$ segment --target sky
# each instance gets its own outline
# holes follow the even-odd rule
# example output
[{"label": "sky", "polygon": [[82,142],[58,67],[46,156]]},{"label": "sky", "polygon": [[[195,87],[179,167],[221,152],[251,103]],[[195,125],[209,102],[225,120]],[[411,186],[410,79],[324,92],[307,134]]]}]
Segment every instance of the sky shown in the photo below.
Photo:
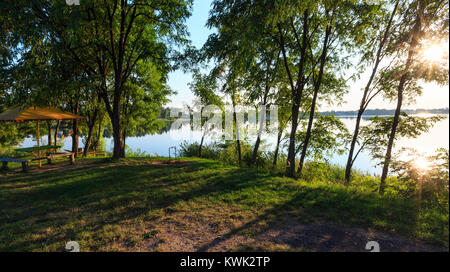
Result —
[{"label": "sky", "polygon": [[[215,31],[204,26],[207,21],[212,0],[194,0],[192,16],[186,21],[192,44],[200,49],[206,41],[208,36]],[[405,106],[405,108],[413,109],[422,108],[449,108],[449,86],[439,86],[433,83],[427,83],[423,85],[423,92],[422,96],[416,99],[417,103]],[[165,106],[172,107],[180,107],[186,104],[191,104],[193,98],[193,94],[189,89],[188,84],[192,79],[192,74],[178,70],[169,74],[168,84],[177,94],[170,97],[171,102]],[[362,94],[361,90],[367,81],[367,77],[362,76],[360,80],[348,83],[350,86],[348,94],[345,95],[344,100],[346,103],[342,105],[325,106],[319,109],[322,111],[337,110],[356,110],[359,106],[359,104]],[[392,109],[396,107],[395,102],[390,102],[379,96],[373,100],[369,106],[370,109]]]}]

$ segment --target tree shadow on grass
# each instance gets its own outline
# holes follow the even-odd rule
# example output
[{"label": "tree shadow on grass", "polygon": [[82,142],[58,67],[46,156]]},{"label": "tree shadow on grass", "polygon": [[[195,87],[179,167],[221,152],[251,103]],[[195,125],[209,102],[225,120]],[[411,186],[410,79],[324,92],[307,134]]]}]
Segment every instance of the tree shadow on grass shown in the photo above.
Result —
[{"label": "tree shadow on grass", "polygon": [[[0,244],[1,250],[42,250],[44,244],[64,246],[65,241],[81,239],[87,233],[94,241],[87,249],[94,250],[110,241],[103,237],[103,227],[107,225],[119,226],[131,220],[152,220],[150,215],[155,212],[168,210],[176,204],[203,197],[212,198],[217,205],[226,205],[228,201],[232,201],[255,212],[256,218],[201,247],[199,251],[206,251],[235,236],[244,234],[259,235],[281,223],[287,216],[303,222],[317,221],[379,229],[409,234],[413,232],[417,222],[417,210],[412,202],[398,199],[380,198],[373,194],[365,194],[339,187],[321,186],[304,186],[291,179],[275,179],[266,172],[255,169],[243,169],[235,167],[226,167],[213,161],[201,161],[189,164],[155,165],[140,163],[117,164],[107,162],[74,169],[56,175],[50,172],[19,176],[2,183],[6,189],[0,200],[3,212],[0,216],[0,238],[5,239]],[[280,231],[277,240],[294,248],[303,247],[317,251],[331,251],[334,245],[348,245],[353,241],[339,230],[314,228],[310,229],[306,226],[293,233]],[[259,188],[265,192],[283,196],[283,201],[272,200],[266,195],[247,195],[255,193],[254,188]],[[26,183],[30,179],[30,187],[8,187],[17,182]],[[259,210],[257,206],[266,200],[268,209]],[[30,239],[30,234],[43,234],[38,238]],[[307,239],[310,235],[317,239]],[[362,247],[359,240],[357,248]]]},{"label": "tree shadow on grass", "polygon": [[[3,208],[4,213],[0,215],[0,229],[6,239],[0,246],[4,250],[39,250],[43,244],[50,244],[58,242],[63,242],[80,237],[81,233],[101,231],[102,227],[107,224],[118,224],[131,219],[140,218],[157,209],[164,209],[180,201],[185,201],[215,192],[228,193],[234,190],[241,190],[246,187],[253,186],[264,178],[269,178],[254,172],[238,171],[234,168],[217,169],[217,164],[210,162],[169,165],[105,165],[100,171],[97,165],[91,165],[78,169],[73,169],[55,177],[53,173],[37,173],[27,176],[21,176],[13,178],[9,182],[25,182],[27,178],[33,180],[31,188],[22,187],[8,190],[8,195],[0,198],[0,204]],[[40,234],[48,232],[44,237],[31,240],[26,238],[32,234]]]},{"label": "tree shadow on grass", "polygon": [[[381,199],[372,194],[355,195],[352,191],[343,189],[333,190],[318,187],[310,188],[303,186],[298,186],[290,199],[263,212],[254,219],[200,247],[198,251],[214,250],[218,246],[237,236],[250,236],[256,239],[255,246],[243,245],[236,250],[251,251],[267,251],[262,240],[267,239],[274,244],[285,245],[292,249],[306,249],[312,251],[366,251],[365,246],[369,239],[376,239],[383,244],[385,251],[412,250],[426,250],[430,248],[410,240],[383,234],[372,235],[373,229],[390,232],[396,232],[408,236],[412,234],[417,226],[418,210],[414,203],[397,199],[385,198]],[[350,225],[359,229],[345,227]]]}]

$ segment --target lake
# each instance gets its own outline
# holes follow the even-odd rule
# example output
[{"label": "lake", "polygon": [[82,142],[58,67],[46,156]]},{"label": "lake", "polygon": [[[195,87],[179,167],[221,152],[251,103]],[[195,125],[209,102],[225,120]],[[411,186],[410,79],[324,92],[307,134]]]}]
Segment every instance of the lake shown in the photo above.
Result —
[{"label": "lake", "polygon": [[[202,134],[200,131],[191,131],[188,126],[184,126],[183,128],[160,134],[148,135],[140,137],[131,137],[127,138],[126,143],[132,150],[140,150],[153,155],[169,156],[168,148],[174,146],[178,148],[183,141],[193,142],[200,141]],[[442,147],[449,149],[449,120],[447,114],[447,118],[442,120],[437,123],[427,132],[414,139],[402,139],[397,141],[394,151],[404,147],[417,149],[418,153],[428,155],[433,154],[435,150]],[[354,168],[373,174],[380,174],[381,170],[372,159],[369,153],[362,151],[354,164]],[[276,135],[264,135],[265,144],[262,149],[273,150],[276,140]],[[332,163],[345,166],[347,158],[347,154],[337,155],[327,159]],[[352,117],[342,117],[341,119],[351,132],[353,131],[356,118]],[[71,137],[66,137],[63,145],[63,149],[71,149],[72,140]],[[21,146],[32,146],[36,144],[34,140],[30,137],[25,139]],[[106,151],[112,151],[113,147],[113,141],[109,137],[106,142]],[[213,136],[204,139],[206,143],[216,140]],[[367,124],[368,120],[363,118],[362,125]],[[83,142],[80,138],[80,147],[83,147]],[[46,141],[46,136],[42,137],[44,144]]]}]

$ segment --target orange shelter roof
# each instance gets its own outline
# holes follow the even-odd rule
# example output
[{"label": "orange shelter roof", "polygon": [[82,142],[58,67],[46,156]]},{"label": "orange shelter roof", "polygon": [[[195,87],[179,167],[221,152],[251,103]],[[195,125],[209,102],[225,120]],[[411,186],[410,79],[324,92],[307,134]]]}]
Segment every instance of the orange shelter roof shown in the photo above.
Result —
[{"label": "orange shelter roof", "polygon": [[6,111],[0,114],[0,122],[15,122],[34,121],[57,120],[75,120],[86,119],[84,117],[67,112],[61,110],[54,107],[42,107],[32,106],[30,107],[17,107]]}]

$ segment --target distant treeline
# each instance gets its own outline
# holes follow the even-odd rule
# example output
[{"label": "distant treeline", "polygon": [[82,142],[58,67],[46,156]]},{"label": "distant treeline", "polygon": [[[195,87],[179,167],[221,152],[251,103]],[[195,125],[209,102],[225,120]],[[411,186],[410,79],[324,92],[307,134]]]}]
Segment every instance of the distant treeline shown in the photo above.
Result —
[{"label": "distant treeline", "polygon": [[[406,109],[401,111],[410,115],[413,114],[419,114],[423,113],[432,114],[449,114],[449,108],[428,109],[424,109],[418,108],[420,109]],[[368,109],[364,112],[363,116],[379,116],[394,115],[395,109]],[[333,114],[338,117],[341,116],[357,116],[357,110],[353,111],[331,111],[321,112],[322,115],[329,115]],[[175,117],[170,117],[170,108],[161,108],[161,112],[158,119],[173,120],[178,119]],[[270,120],[269,116],[266,117]]]},{"label": "distant treeline", "polygon": [[[449,114],[449,108],[441,108],[437,109],[406,109],[401,111],[404,112],[409,115],[414,114],[419,114],[423,113],[432,114]],[[395,109],[368,109],[364,112],[363,116],[379,116],[394,115]],[[353,110],[355,111],[333,111],[321,112],[322,115],[329,115],[333,114],[336,116],[357,116],[357,110]]]}]

